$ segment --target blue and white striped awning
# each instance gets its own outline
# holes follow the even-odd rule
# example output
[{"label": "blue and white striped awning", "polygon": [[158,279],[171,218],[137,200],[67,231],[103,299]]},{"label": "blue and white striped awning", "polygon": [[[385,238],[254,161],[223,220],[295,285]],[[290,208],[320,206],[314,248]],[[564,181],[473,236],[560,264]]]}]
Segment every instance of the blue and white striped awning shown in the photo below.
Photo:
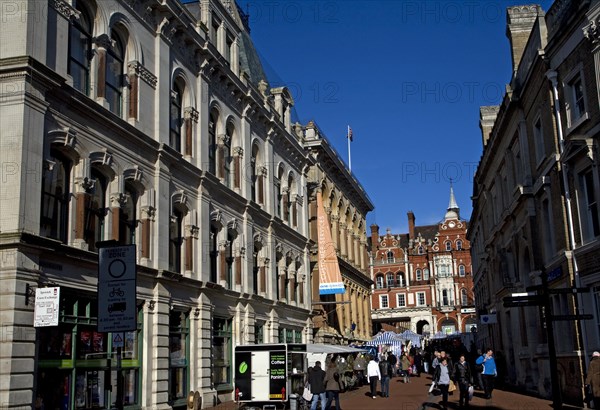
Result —
[{"label": "blue and white striped awning", "polygon": [[366,343],[367,345],[378,346],[382,345],[399,346],[403,346],[403,340],[399,339],[397,333],[392,331],[388,331],[383,333],[376,335],[374,339]]}]

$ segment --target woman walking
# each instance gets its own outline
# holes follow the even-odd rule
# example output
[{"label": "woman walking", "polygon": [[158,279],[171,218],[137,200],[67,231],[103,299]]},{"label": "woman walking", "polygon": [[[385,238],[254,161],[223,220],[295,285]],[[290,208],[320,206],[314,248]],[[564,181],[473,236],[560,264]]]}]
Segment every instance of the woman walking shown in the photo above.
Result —
[{"label": "woman walking", "polygon": [[411,366],[411,362],[407,352],[404,352],[401,359],[401,369],[403,373],[404,379],[404,383],[409,383],[410,381],[410,377],[409,370]]},{"label": "woman walking", "polygon": [[381,373],[378,364],[373,357],[369,362],[367,366],[367,374],[369,379],[371,391],[372,398],[375,399],[376,397],[376,389],[378,380],[381,380]]},{"label": "woman walking", "polygon": [[433,381],[436,383],[442,394],[442,408],[447,410],[448,396],[448,392],[450,383],[453,376],[452,369],[448,366],[448,362],[447,358],[443,358],[440,363],[436,368],[434,372]]},{"label": "woman walking", "polygon": [[493,352],[491,348],[488,348],[485,355],[483,355],[476,360],[476,364],[483,364],[483,369],[482,376],[484,388],[485,398],[490,399],[492,398],[492,394],[494,387],[494,379],[497,374],[496,364],[493,356]]},{"label": "woman walking", "polygon": [[330,410],[333,401],[335,398],[336,406],[336,410],[341,410],[339,395],[341,388],[339,380],[339,375],[337,367],[335,362],[332,358],[326,371],[324,380],[327,398],[327,402],[324,410]]}]

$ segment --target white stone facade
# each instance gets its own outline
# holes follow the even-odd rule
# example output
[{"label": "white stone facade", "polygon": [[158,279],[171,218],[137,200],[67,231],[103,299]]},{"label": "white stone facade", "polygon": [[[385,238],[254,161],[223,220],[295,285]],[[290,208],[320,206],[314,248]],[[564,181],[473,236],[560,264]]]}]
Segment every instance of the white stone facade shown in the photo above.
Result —
[{"label": "white stone facade", "polygon": [[[15,9],[3,7],[0,34],[0,162],[2,169],[0,189],[0,285],[2,338],[0,348],[0,405],[9,408],[31,407],[35,401],[49,407],[104,407],[115,401],[116,392],[109,393],[107,369],[111,335],[96,333],[97,240],[137,245],[138,278],[137,283],[138,330],[125,337],[130,343],[123,365],[126,370],[123,401],[142,408],[170,408],[186,405],[188,391],[199,391],[204,408],[233,398],[232,347],[244,343],[312,340],[310,268],[306,171],[310,163],[299,138],[291,132],[290,111],[293,101],[286,88],[269,89],[240,14],[233,1],[203,0],[185,6],[174,0],[159,1],[25,0],[14,3]],[[51,285],[61,287],[60,326],[33,329],[33,299],[26,290]]]}]

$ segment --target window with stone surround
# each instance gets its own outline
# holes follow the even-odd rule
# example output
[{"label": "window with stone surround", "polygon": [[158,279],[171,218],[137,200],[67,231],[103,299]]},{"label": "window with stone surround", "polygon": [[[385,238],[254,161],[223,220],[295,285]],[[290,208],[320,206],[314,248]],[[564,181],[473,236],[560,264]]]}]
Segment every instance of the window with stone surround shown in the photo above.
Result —
[{"label": "window with stone surround", "polygon": [[423,280],[428,281],[430,277],[429,269],[427,268],[426,267],[423,271]]},{"label": "window with stone surround", "polygon": [[233,159],[232,152],[232,145],[234,138],[235,132],[235,128],[233,122],[228,121],[226,128],[226,137],[223,143],[223,165],[222,163],[223,171],[223,182],[227,187],[231,188],[233,185],[231,167]]},{"label": "window with stone surround", "polygon": [[88,250],[96,252],[96,243],[104,239],[105,219],[107,211],[106,197],[108,182],[108,178],[97,169],[92,167],[91,174],[91,178],[95,181],[89,192],[89,194],[86,199],[85,226],[85,233],[84,231],[85,240],[88,245]]},{"label": "window with stone surround", "polygon": [[395,275],[392,273],[388,273],[386,276],[386,284],[388,288],[396,286],[395,285]]},{"label": "window with stone surround", "polygon": [[426,297],[425,292],[417,292],[416,295],[416,305],[419,306],[425,306],[426,304]]},{"label": "window with stone surround", "polygon": [[379,296],[380,300],[380,308],[385,309],[389,308],[388,297],[388,295],[381,295]]},{"label": "window with stone surround", "polygon": [[456,249],[460,251],[461,249],[462,251],[463,244],[462,239],[461,241],[460,239],[456,241]]},{"label": "window with stone surround", "polygon": [[422,270],[420,269],[416,269],[415,274],[415,280],[417,281],[421,281],[422,279]]},{"label": "window with stone surround", "polygon": [[179,78],[174,82],[170,100],[170,127],[169,146],[179,152],[181,152],[182,126],[183,126],[183,104],[184,82]]},{"label": "window with stone surround", "polygon": [[122,203],[119,209],[119,242],[123,245],[128,245],[135,244],[136,242],[137,213],[137,205],[139,194],[131,182],[126,181],[123,199]]},{"label": "window with stone surround", "polygon": [[390,263],[394,263],[394,254],[391,250],[387,252],[387,262]]},{"label": "window with stone surround", "polygon": [[79,18],[73,18],[69,27],[68,47],[69,51],[68,73],[72,79],[74,88],[84,94],[89,95],[90,91],[90,60],[92,57],[92,47],[93,23],[94,19],[89,11],[80,0],[74,0],[73,5],[79,13]]},{"label": "window with stone surround", "polygon": [[121,30],[112,29],[111,36],[112,46],[107,49],[106,58],[106,74],[105,72],[106,82],[105,97],[109,107],[110,111],[120,117],[122,115],[124,76],[124,64],[126,49],[126,43],[124,35]]},{"label": "window with stone surround", "polygon": [[594,175],[591,167],[578,173],[578,184],[576,194],[581,227],[582,242],[586,243],[600,236],[600,209],[598,205],[598,194],[596,191],[594,181]]},{"label": "window with stone surround", "polygon": [[451,251],[452,248],[451,243],[450,241],[446,241],[445,244],[445,250],[447,251]]},{"label": "window with stone surround", "polygon": [[213,338],[212,359],[213,363],[211,381],[215,389],[220,390],[231,388],[232,378],[231,372],[232,356],[232,318],[213,318]]},{"label": "window with stone surround", "polygon": [[169,401],[174,406],[184,404],[189,390],[189,353],[190,334],[189,327],[189,312],[175,309],[169,313]]},{"label": "window with stone surround", "polygon": [[48,165],[43,174],[42,181],[42,198],[40,224],[40,235],[59,240],[65,244],[68,239],[68,221],[70,197],[70,179],[72,163],[58,151],[51,150],[51,155],[46,162]]},{"label": "window with stone surround", "polygon": [[169,233],[169,271],[180,273],[181,271],[182,248],[183,242],[183,212],[179,209],[175,208],[170,218]]},{"label": "window with stone surround", "polygon": [[466,275],[466,271],[465,266],[461,264],[460,266],[459,264],[459,276],[464,277]]},{"label": "window with stone surround", "polygon": [[469,306],[468,293],[467,289],[463,288],[462,290],[461,288],[461,305],[464,306]]},{"label": "window with stone surround", "polygon": [[383,289],[384,287],[384,276],[380,274],[376,276],[376,288],[379,289]]},{"label": "window with stone surround", "polygon": [[400,307],[405,307],[406,305],[406,295],[404,294],[399,294],[401,293],[397,294],[397,306]]},{"label": "window with stone surround", "polygon": [[586,92],[585,87],[585,83],[583,75],[583,65],[582,63],[569,73],[565,78],[563,83],[565,102],[565,106],[567,117],[567,132],[569,132],[588,118]]},{"label": "window with stone surround", "polygon": [[544,141],[544,136],[542,120],[540,115],[534,120],[533,131],[534,143],[536,159],[536,165],[538,165],[544,160],[545,156],[545,150],[546,152]]},{"label": "window with stone surround", "polygon": [[217,170],[216,162],[217,140],[217,128],[219,117],[219,112],[214,108],[212,108],[209,117],[208,142],[208,172],[209,172],[216,176],[216,168]]}]

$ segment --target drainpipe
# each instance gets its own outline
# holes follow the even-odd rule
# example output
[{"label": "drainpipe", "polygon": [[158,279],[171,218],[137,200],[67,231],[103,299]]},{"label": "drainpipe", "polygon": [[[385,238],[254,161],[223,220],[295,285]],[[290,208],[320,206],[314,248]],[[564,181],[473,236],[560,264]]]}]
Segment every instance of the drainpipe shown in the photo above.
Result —
[{"label": "drainpipe", "polygon": [[[572,204],[567,172],[568,168],[564,154],[564,145],[565,145],[561,119],[560,106],[557,84],[557,72],[554,70],[550,70],[546,73],[546,77],[551,81],[554,100],[554,112],[559,143],[559,149],[561,166],[561,173],[563,182],[566,206],[568,232],[571,251],[566,251],[568,257],[569,252],[573,263],[574,277],[574,286],[578,288],[582,286],[577,260],[576,251],[577,245],[575,238],[575,230],[573,220]],[[585,371],[585,360],[588,356],[586,344],[583,342],[587,340],[586,329],[581,320],[576,320],[577,339],[579,346],[578,352],[581,371],[581,383],[583,388],[584,382],[583,375]],[[575,315],[583,314],[580,310],[583,303],[581,293],[576,293],[575,302]],[[583,347],[583,357],[581,350]]]}]

